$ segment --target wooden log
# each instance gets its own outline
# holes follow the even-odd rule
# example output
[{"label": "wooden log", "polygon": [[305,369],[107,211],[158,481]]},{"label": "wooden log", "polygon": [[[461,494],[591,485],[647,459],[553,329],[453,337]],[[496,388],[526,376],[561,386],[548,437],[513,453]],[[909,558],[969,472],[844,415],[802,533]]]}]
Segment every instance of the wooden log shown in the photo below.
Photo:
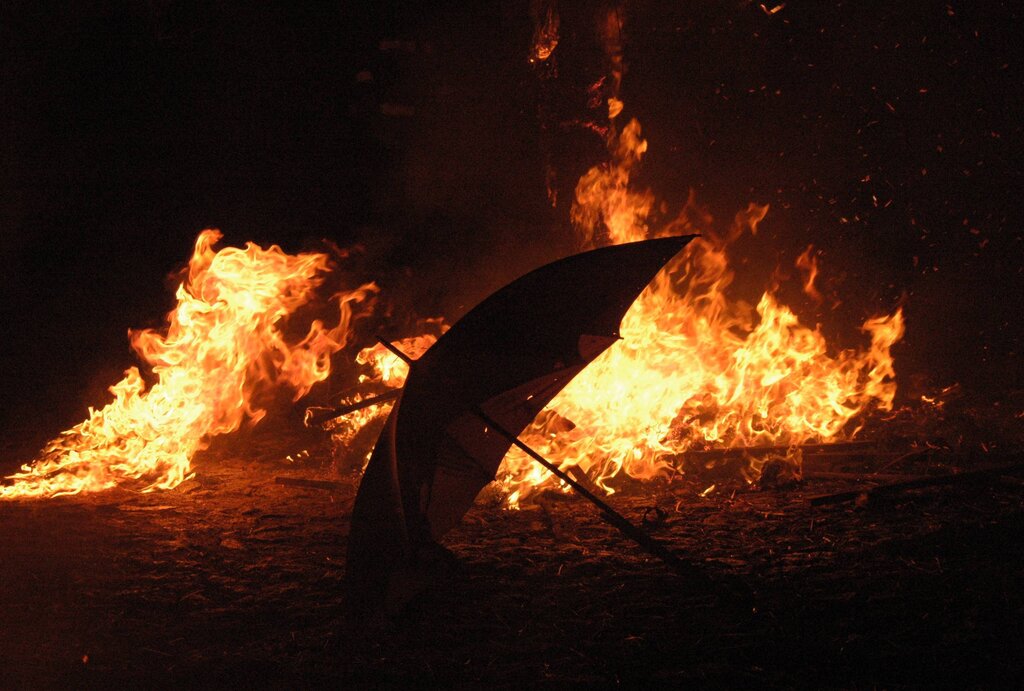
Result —
[{"label": "wooden log", "polygon": [[775,453],[784,453],[794,449],[799,449],[806,454],[834,453],[846,455],[851,455],[859,451],[867,453],[875,453],[871,451],[877,446],[877,442],[869,440],[857,440],[857,441],[810,443],[790,446],[786,445],[734,447],[706,450],[693,450],[680,453],[677,457],[696,460],[717,460],[723,458],[730,458],[741,457],[746,455],[757,456]]},{"label": "wooden log", "polygon": [[983,480],[1009,473],[1019,472],[1024,469],[1024,462],[958,473],[936,476],[920,477],[909,480],[865,488],[812,497],[808,500],[811,506],[819,506],[854,501],[863,496],[869,499],[895,494],[910,490],[938,486],[957,484]]},{"label": "wooden log", "polygon": [[377,395],[353,403],[331,408],[321,407],[313,407],[307,408],[304,419],[305,426],[309,427],[322,424],[333,419],[347,415],[359,410],[384,403],[391,402],[397,399],[401,393],[400,388]]},{"label": "wooden log", "polygon": [[803,460],[814,459],[820,459],[843,458],[860,457],[876,459],[886,459],[906,455],[902,452],[890,451],[882,451],[871,449],[865,449],[861,450],[831,451],[812,451],[803,453]]},{"label": "wooden log", "polygon": [[301,478],[275,477],[275,483],[281,485],[292,486],[332,491],[337,491],[346,487],[343,483],[331,481],[313,480]]},{"label": "wooden log", "polygon": [[868,472],[849,472],[806,470],[803,473],[803,479],[841,480],[887,482],[899,482],[917,479],[917,476],[902,474],[888,474]]}]

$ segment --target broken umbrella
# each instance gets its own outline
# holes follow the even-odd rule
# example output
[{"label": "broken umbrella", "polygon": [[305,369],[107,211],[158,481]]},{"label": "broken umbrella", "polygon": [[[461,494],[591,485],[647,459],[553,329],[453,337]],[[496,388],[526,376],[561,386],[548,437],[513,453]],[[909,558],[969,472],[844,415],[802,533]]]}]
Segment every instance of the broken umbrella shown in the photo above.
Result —
[{"label": "broken umbrella", "polygon": [[619,329],[623,315],[657,273],[691,240],[693,236],[663,238],[600,248],[545,265],[497,291],[463,317],[415,362],[385,343],[410,364],[410,372],[372,454],[356,498],[349,539],[347,581],[353,597],[373,600],[388,596],[386,591],[436,548],[436,542],[461,520],[481,489],[492,481],[511,444],[518,447],[600,508],[602,517],[653,555],[688,576],[701,577],[699,572],[518,439],[518,435],[573,377],[620,338]]}]

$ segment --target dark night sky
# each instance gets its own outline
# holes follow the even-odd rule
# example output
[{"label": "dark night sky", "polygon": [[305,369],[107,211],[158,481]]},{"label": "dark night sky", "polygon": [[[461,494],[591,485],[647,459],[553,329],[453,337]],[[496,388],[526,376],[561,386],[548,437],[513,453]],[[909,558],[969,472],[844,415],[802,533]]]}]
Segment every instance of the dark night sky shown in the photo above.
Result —
[{"label": "dark night sky", "polygon": [[[575,178],[601,156],[600,142],[570,128],[549,152],[559,171],[563,203],[553,210],[546,203],[538,104],[545,97],[526,59],[531,29],[527,3],[378,3],[372,11],[348,4],[153,2],[77,3],[58,11],[43,3],[5,2],[0,9],[0,229],[2,356],[0,429],[33,428],[44,437],[75,421],[131,361],[124,332],[130,327],[157,325],[171,304],[166,275],[182,265],[200,228],[220,227],[229,243],[276,242],[293,251],[314,246],[319,237],[368,247],[361,270],[375,272],[392,298],[425,314],[452,313],[529,267],[572,251],[566,201]],[[692,187],[718,219],[727,219],[752,200],[773,206],[758,238],[750,242],[738,285],[749,291],[780,262],[789,263],[809,242],[821,249],[827,287],[845,299],[833,314],[791,297],[804,320],[838,333],[905,298],[909,335],[897,352],[899,373],[928,373],[936,383],[959,381],[997,396],[1023,387],[1019,306],[1024,290],[1020,209],[1022,134],[1021,20],[1013,3],[791,3],[771,17],[754,3],[634,2],[627,12],[625,101],[651,142],[641,182],[677,207]],[[561,87],[570,116],[588,73],[591,3],[564,3]],[[382,101],[412,105],[413,117],[380,115]],[[416,41],[416,52],[380,51],[381,39]],[[364,68],[377,77],[372,87],[355,80]]]}]

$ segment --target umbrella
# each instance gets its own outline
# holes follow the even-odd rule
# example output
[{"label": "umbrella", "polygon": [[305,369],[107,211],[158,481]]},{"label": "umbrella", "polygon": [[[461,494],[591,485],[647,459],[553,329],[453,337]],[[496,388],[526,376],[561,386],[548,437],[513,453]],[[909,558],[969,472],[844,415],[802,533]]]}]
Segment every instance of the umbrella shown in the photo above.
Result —
[{"label": "umbrella", "polygon": [[355,500],[349,539],[347,577],[350,591],[360,596],[383,595],[392,577],[437,551],[437,541],[459,522],[481,489],[491,481],[511,444],[518,446],[599,507],[604,517],[628,536],[676,568],[684,565],[674,555],[516,437],[571,379],[618,339],[621,317],[658,272],[695,236],[669,237],[600,248],[563,259],[534,270],[491,295],[462,318],[416,361],[410,361],[410,373],[373,451]]}]

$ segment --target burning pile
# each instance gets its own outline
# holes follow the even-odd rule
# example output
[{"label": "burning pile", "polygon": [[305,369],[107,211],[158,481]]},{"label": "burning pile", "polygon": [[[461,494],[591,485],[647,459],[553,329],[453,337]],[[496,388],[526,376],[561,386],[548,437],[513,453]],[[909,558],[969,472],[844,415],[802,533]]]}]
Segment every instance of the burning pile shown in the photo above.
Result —
[{"label": "burning pile", "polygon": [[46,497],[107,489],[126,482],[140,485],[143,491],[172,488],[189,477],[192,457],[213,437],[235,431],[247,420],[255,424],[266,414],[258,402],[282,385],[292,389],[297,400],[330,374],[330,356],[346,345],[357,308],[377,292],[373,283],[336,295],[340,321],[331,329],[314,320],[305,337],[295,344],[287,343],[281,329],[288,317],[313,296],[329,266],[328,256],[316,253],[287,255],[278,246],[212,249],[222,234],[208,229],[198,236],[185,280],[177,289],[177,306],[169,315],[166,330],[159,332],[149,329],[130,332],[132,347],[152,370],[153,383],[149,387],[138,367],[128,369],[123,380],[109,388],[115,399],[100,410],[90,409],[89,418],[49,443],[36,461],[11,477],[13,484],[0,487],[0,498]]},{"label": "burning pile", "polygon": [[[870,341],[866,349],[831,352],[821,331],[803,326],[792,310],[780,302],[775,288],[764,292],[755,308],[728,295],[734,275],[728,262],[728,247],[745,233],[755,234],[769,207],[751,204],[723,235],[703,228],[712,222],[691,200],[676,219],[653,231],[648,222],[656,205],[652,192],[633,190],[629,177],[648,147],[635,120],[610,139],[612,162],[594,167],[578,181],[572,215],[583,249],[668,235],[702,232],[636,301],[622,322],[621,340],[588,366],[552,402],[520,438],[543,455],[565,467],[576,466],[607,492],[619,474],[644,480],[678,471],[678,456],[689,450],[759,446],[795,447],[782,457],[799,464],[795,446],[811,442],[824,443],[853,438],[868,411],[891,411],[896,390],[891,348],[904,334],[902,310],[868,319],[860,327]],[[498,474],[513,506],[531,489],[554,482],[550,473],[513,447]],[[396,388],[403,384],[407,366],[379,345],[360,354],[382,384]],[[817,264],[809,249],[795,261],[805,274],[804,292],[817,300]],[[344,435],[335,439],[346,445],[360,428],[383,414],[379,407],[341,423]],[[756,478],[768,455],[750,459],[749,479]],[[418,339],[407,339],[399,345],[416,350]]]},{"label": "burning pile", "polygon": [[[622,339],[574,379],[549,407],[559,414],[540,417],[523,439],[549,457],[581,468],[603,487],[620,472],[643,480],[672,470],[671,457],[694,448],[794,445],[852,437],[848,422],[870,409],[891,410],[896,388],[890,347],[903,335],[902,311],[866,320],[861,327],[870,339],[869,348],[831,353],[821,331],[801,325],[797,316],[768,289],[754,308],[727,295],[733,276],[726,254],[730,244],[746,232],[754,233],[769,208],[751,204],[724,236],[699,228],[692,219],[711,221],[690,202],[678,218],[653,233],[647,222],[655,205],[652,193],[630,188],[630,174],[648,147],[634,119],[612,141],[612,163],[592,168],[578,183],[572,215],[584,247],[642,240],[649,237],[703,231],[637,300],[622,322]],[[517,491],[537,485],[546,473],[514,450],[506,460],[506,483]],[[817,264],[809,264],[804,291],[813,296]]]},{"label": "burning pile", "polygon": [[[804,326],[770,289],[755,307],[729,298],[728,246],[744,232],[755,233],[768,208],[751,205],[722,237],[710,231],[689,245],[640,297],[622,321],[622,339],[577,376],[523,434],[524,441],[563,466],[577,466],[605,490],[617,475],[646,479],[677,470],[674,456],[691,449],[826,442],[853,437],[852,421],[872,409],[889,410],[896,390],[890,348],[904,333],[901,311],[867,320],[862,327],[870,339],[869,348],[831,353],[821,332]],[[220,233],[206,230],[200,235],[165,332],[145,330],[130,333],[133,347],[152,370],[151,386],[135,366],[111,390],[115,400],[54,440],[0,492],[1,498],[42,497],[101,490],[129,481],[144,491],[172,488],[189,477],[192,457],[212,438],[264,417],[259,403],[281,385],[293,389],[295,401],[330,374],[330,356],[349,343],[351,323],[378,290],[372,283],[336,296],[340,320],[332,329],[315,320],[299,343],[288,344],[280,329],[289,316],[312,297],[330,266],[326,254],[287,255],[279,247],[213,250]],[[573,213],[584,248],[698,230],[692,203],[676,219],[653,233],[648,226],[653,195],[630,189],[630,172],[647,149],[634,120],[614,139],[612,164],[595,167],[579,181]],[[355,359],[372,373],[360,378],[376,394],[403,386],[407,366],[381,345],[361,350]],[[528,490],[553,481],[548,473],[513,448],[499,473],[512,505]],[[387,411],[384,404],[361,410],[333,425],[334,441],[346,448]],[[398,342],[413,357],[426,350],[445,329],[442,320],[429,320],[423,334]],[[805,291],[813,295],[816,267],[809,253],[798,260],[808,267]]]}]

